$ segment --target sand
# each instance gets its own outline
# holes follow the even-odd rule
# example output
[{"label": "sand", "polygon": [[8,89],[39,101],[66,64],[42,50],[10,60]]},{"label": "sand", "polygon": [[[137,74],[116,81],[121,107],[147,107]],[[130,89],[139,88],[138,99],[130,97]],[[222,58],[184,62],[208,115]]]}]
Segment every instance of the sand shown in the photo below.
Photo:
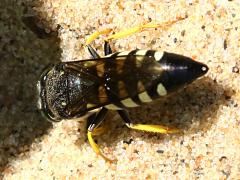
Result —
[{"label": "sand", "polygon": [[[240,179],[240,85],[240,76],[239,72],[240,64],[240,2],[236,0],[230,1],[223,0],[215,1],[172,1],[142,0],[133,1],[121,0],[117,1],[75,0],[17,0],[1,0],[0,5],[0,59],[1,63],[0,90],[0,177],[7,179],[175,179]],[[115,33],[123,29],[150,22],[159,24],[176,19],[178,17],[187,17],[167,28],[153,29],[111,42],[114,51],[132,50],[138,48],[172,52],[191,57],[208,65],[210,69],[205,77],[195,82],[182,91],[162,101],[155,102],[145,106],[129,110],[130,115],[134,122],[173,126],[180,129],[182,133],[174,135],[151,134],[128,129],[113,111],[108,119],[110,129],[103,135],[95,138],[106,155],[118,159],[116,163],[109,164],[95,154],[87,142],[84,123],[84,119],[64,121],[52,124],[45,120],[37,110],[35,101],[36,93],[36,83],[44,67],[50,63],[85,59],[90,57],[85,47],[86,38],[96,31],[111,27]],[[103,43],[104,37],[100,37],[92,45],[103,55]]]}]

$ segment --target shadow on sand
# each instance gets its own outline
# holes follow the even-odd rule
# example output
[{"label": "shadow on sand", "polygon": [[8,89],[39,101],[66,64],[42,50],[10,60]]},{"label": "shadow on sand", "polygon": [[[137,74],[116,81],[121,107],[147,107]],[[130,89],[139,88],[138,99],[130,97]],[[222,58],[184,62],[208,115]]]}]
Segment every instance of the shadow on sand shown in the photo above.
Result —
[{"label": "shadow on sand", "polygon": [[60,61],[60,55],[59,40],[56,35],[56,33],[46,33],[42,28],[38,26],[37,17],[28,14],[32,11],[31,6],[23,3],[19,3],[9,0],[11,1],[3,1],[4,8],[0,8],[0,17],[4,19],[0,21],[1,30],[0,31],[0,61],[1,65],[0,84],[0,177],[2,172],[12,160],[16,158],[20,153],[28,151],[32,143],[44,135],[53,126],[49,122],[42,118],[36,107],[36,83],[44,67],[51,63]]},{"label": "shadow on sand", "polygon": [[[185,135],[189,134],[193,134],[199,132],[199,131],[204,132],[208,131],[217,119],[217,113],[220,105],[221,106],[231,103],[231,97],[234,93],[232,89],[229,89],[218,84],[213,80],[207,77],[204,77],[190,85],[185,89],[164,99],[142,107],[130,109],[129,113],[133,123],[150,124],[156,124],[163,125],[171,127],[175,127],[183,131]],[[106,142],[110,146],[115,146],[117,142],[115,140],[121,134],[129,134],[122,131],[134,131],[126,127],[119,116],[113,123],[109,118],[107,121],[111,126],[109,134],[105,135],[101,137],[97,137],[99,144]],[[155,136],[160,139],[164,139],[164,135],[160,134],[147,133],[145,132],[139,131],[139,138],[145,141],[151,141],[151,137]],[[184,135],[180,133],[171,137],[173,138],[179,138]],[[124,136],[123,141],[129,142],[130,137]]]}]

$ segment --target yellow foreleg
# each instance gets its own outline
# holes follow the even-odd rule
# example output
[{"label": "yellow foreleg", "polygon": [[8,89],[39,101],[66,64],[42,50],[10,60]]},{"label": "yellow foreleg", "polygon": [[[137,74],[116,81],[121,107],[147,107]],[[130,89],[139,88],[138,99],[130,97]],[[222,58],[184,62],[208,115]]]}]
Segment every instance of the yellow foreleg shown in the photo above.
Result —
[{"label": "yellow foreleg", "polygon": [[[151,28],[157,28],[166,29],[170,26],[177,22],[186,18],[187,17],[177,17],[175,20],[169,21],[164,22],[160,24],[156,24],[150,23],[141,25],[127,29],[121,31],[112,35],[108,36],[105,40],[106,41],[110,41],[108,40],[123,38],[130,35],[147,30]],[[104,29],[106,30],[98,31],[96,32],[91,35],[90,36],[86,41],[86,45],[90,44],[93,41],[101,35],[105,35],[109,34],[112,30],[113,29]]]}]

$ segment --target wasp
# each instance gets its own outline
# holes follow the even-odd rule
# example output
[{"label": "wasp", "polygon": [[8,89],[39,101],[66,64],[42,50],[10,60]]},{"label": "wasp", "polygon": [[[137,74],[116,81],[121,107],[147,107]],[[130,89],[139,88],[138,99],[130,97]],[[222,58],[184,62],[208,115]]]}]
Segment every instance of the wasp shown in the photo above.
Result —
[{"label": "wasp", "polygon": [[108,161],[112,161],[102,153],[92,137],[94,133],[105,118],[108,110],[116,110],[127,126],[133,129],[159,133],[174,133],[179,131],[176,129],[158,125],[132,124],[127,112],[126,108],[133,108],[167,96],[183,88],[208,72],[208,66],[185,56],[173,53],[150,50],[137,50],[118,52],[113,52],[108,41],[112,39],[120,38],[148,28],[155,28],[160,26],[148,24],[133,28],[111,35],[104,43],[104,50],[105,56],[102,58],[90,44],[90,43],[100,35],[109,33],[109,30],[97,32],[91,35],[87,41],[87,47],[93,59],[89,59],[69,62],[60,62],[46,69],[42,74],[38,83],[38,107],[45,116],[52,121],[56,122],[65,119],[72,119],[85,116],[87,114],[92,113],[89,119],[87,130],[87,136],[90,144],[96,153]]}]

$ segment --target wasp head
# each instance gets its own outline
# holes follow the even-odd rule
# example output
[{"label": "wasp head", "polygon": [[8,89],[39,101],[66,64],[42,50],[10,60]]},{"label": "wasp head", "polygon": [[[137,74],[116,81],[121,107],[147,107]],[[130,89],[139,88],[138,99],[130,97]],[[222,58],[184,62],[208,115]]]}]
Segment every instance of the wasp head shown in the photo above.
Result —
[{"label": "wasp head", "polygon": [[70,71],[64,67],[64,64],[60,63],[56,65],[46,69],[37,84],[39,97],[38,102],[38,107],[45,116],[52,121],[59,121],[62,119],[66,119],[75,118],[84,115],[86,112],[86,104],[83,95],[81,80],[80,76],[75,72]]}]

